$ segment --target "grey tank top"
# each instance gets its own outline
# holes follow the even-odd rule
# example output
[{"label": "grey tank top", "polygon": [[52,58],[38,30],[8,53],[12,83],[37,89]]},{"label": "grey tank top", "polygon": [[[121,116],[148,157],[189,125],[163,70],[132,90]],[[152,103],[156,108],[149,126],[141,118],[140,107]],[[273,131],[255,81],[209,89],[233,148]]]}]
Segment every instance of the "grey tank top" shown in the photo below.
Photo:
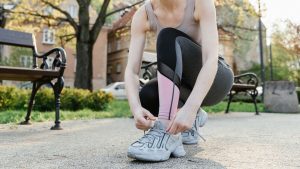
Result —
[{"label": "grey tank top", "polygon": [[[186,5],[184,16],[179,26],[175,27],[175,29],[177,29],[185,33],[195,40],[197,42],[200,44],[201,40],[200,36],[200,26],[199,22],[195,21],[194,17],[195,5],[195,0],[187,0],[187,7]],[[156,37],[159,34],[160,30],[164,28],[164,27],[161,26],[155,14],[150,0],[147,0],[145,4],[146,14],[147,12],[148,21],[150,25],[150,30],[156,33]]]}]

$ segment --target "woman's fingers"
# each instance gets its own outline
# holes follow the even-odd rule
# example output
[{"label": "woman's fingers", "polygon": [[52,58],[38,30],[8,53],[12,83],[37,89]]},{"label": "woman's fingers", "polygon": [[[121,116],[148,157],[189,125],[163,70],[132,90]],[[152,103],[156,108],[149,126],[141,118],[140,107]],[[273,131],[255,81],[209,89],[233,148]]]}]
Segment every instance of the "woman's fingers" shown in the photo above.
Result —
[{"label": "woman's fingers", "polygon": [[171,121],[168,126],[166,130],[168,132],[170,130],[174,123],[177,117],[176,114],[171,120]]},{"label": "woman's fingers", "polygon": [[169,131],[173,125],[174,122],[176,117],[174,117],[169,124],[166,130],[168,133]]},{"label": "woman's fingers", "polygon": [[184,131],[188,129],[188,127],[184,125],[180,125],[177,130],[176,133],[176,134]]},{"label": "woman's fingers", "polygon": [[174,123],[171,128],[169,132],[170,134],[174,134],[175,135],[176,134],[178,129],[178,125],[175,123]]},{"label": "woman's fingers", "polygon": [[188,129],[189,128],[185,125],[181,124],[177,122],[172,121],[174,122],[170,123],[169,128],[168,127],[167,132],[169,132],[171,134],[177,134],[184,131]]},{"label": "woman's fingers", "polygon": [[138,123],[136,124],[136,128],[137,128],[141,130],[148,130],[149,128],[150,127],[144,124]]},{"label": "woman's fingers", "polygon": [[152,122],[151,120],[147,120],[144,116],[142,116],[136,119],[136,127],[139,129],[147,130],[151,127],[152,123]]},{"label": "woman's fingers", "polygon": [[147,117],[147,120],[156,120],[155,116],[152,115],[148,110],[144,109],[143,111],[145,116]]},{"label": "woman's fingers", "polygon": [[174,117],[170,123],[168,128],[169,129],[165,130],[171,134],[174,134],[177,129],[178,126],[176,120],[175,122],[176,117]]}]

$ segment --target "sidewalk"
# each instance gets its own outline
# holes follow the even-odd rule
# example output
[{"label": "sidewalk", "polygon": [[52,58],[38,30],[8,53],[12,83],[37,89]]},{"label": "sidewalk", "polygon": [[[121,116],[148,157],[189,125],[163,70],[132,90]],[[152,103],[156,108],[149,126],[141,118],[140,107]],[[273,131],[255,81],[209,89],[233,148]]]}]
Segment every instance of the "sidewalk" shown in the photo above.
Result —
[{"label": "sidewalk", "polygon": [[234,113],[227,115],[210,115],[207,125],[202,128],[202,132],[207,141],[193,146],[185,146],[187,153],[186,157],[178,159],[172,158],[166,162],[158,163],[143,163],[127,158],[126,153],[128,145],[143,135],[143,132],[136,130],[132,119],[111,119],[84,121],[66,121],[62,122],[64,130],[60,131],[50,131],[49,129],[52,123],[35,123],[29,126],[0,125],[0,168],[28,168],[32,169],[53,168],[122,168],[126,169],[143,168],[152,168],[156,169],[169,168],[181,168],[185,169],[192,168],[235,168],[239,169],[250,168],[255,168],[259,169],[264,168],[300,168],[300,114],[263,114],[255,117],[253,113]]}]

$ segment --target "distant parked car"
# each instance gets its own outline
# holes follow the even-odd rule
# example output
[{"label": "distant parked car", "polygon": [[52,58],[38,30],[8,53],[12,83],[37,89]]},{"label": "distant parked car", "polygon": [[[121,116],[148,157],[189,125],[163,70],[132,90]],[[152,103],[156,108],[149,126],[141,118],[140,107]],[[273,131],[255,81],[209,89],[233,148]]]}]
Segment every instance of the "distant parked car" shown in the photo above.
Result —
[{"label": "distant parked car", "polygon": [[103,91],[107,93],[111,93],[116,99],[127,99],[126,91],[125,90],[125,83],[123,82],[115,82],[110,84],[104,88],[101,89],[101,91]]},{"label": "distant parked car", "polygon": [[261,96],[263,92],[263,87],[261,86],[259,86],[256,88],[258,92],[258,96]]}]

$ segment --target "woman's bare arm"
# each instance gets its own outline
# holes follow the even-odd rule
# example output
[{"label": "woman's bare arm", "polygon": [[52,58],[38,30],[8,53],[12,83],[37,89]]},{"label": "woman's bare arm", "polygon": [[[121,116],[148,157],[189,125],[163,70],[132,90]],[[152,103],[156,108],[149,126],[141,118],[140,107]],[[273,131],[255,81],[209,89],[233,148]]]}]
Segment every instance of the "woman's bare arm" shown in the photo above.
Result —
[{"label": "woman's bare arm", "polygon": [[200,9],[198,13],[199,13],[200,25],[201,29],[200,33],[202,41],[202,46],[203,66],[199,74],[195,85],[186,103],[187,107],[192,107],[195,111],[199,108],[203,100],[207,94],[214,80],[217,71],[218,55],[218,35],[216,17],[216,12],[213,0],[197,0]]},{"label": "woman's bare arm", "polygon": [[151,113],[146,110],[147,109],[142,108],[139,97],[139,76],[144,48],[146,35],[146,31],[148,30],[148,25],[146,13],[144,6],[142,6],[135,14],[132,21],[131,28],[131,39],[130,43],[128,60],[125,72],[125,86],[130,107],[132,113],[136,121],[136,127],[140,129],[145,129],[145,130],[149,128],[151,124],[148,119],[155,120]]},{"label": "woman's bare arm", "polygon": [[184,106],[182,108],[177,114],[175,118],[169,126],[168,131],[173,134],[184,131],[187,129],[191,128],[196,115],[197,111],[212,85],[217,71],[218,55],[218,35],[216,17],[216,12],[213,0],[195,0],[199,2],[196,3],[198,10],[198,17],[200,21],[200,32],[202,43],[202,48],[203,66],[197,78],[196,82],[192,91]]}]

